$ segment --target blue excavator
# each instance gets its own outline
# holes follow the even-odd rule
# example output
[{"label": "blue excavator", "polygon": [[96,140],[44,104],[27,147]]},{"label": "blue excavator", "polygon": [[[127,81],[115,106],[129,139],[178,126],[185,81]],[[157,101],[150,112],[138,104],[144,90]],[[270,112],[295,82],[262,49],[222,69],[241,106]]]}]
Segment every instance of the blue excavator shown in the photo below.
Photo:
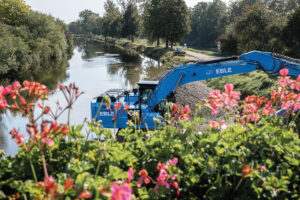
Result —
[{"label": "blue excavator", "polygon": [[[115,89],[107,91],[104,93],[111,98],[111,104],[109,108],[103,103],[103,95],[94,98],[91,104],[92,119],[97,121],[101,120],[103,127],[108,128],[127,128],[127,123],[132,117],[130,113],[134,112],[138,112],[141,120],[140,128],[145,129],[154,129],[155,125],[154,118],[158,118],[163,115],[166,102],[166,97],[177,88],[185,84],[196,81],[209,79],[243,73],[248,73],[256,70],[260,70],[270,74],[279,74],[280,69],[287,68],[290,76],[298,76],[300,73],[300,60],[273,53],[256,51],[252,51],[238,56],[228,57],[215,60],[205,61],[203,62],[197,61],[193,63],[188,62],[172,69],[159,81],[142,81],[138,83],[138,88],[131,91],[119,89]],[[129,107],[129,112],[122,112],[125,105]],[[117,103],[119,111],[116,113],[114,109]]]}]

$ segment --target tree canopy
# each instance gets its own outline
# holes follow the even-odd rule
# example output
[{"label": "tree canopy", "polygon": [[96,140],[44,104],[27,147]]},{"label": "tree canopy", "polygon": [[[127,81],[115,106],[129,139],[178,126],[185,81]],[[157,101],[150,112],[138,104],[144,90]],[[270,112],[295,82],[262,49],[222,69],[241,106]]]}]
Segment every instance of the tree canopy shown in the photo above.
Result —
[{"label": "tree canopy", "polygon": [[6,24],[11,25],[20,25],[29,14],[30,13],[30,9],[25,3],[23,0],[1,0],[0,3],[0,21],[1,21]]}]

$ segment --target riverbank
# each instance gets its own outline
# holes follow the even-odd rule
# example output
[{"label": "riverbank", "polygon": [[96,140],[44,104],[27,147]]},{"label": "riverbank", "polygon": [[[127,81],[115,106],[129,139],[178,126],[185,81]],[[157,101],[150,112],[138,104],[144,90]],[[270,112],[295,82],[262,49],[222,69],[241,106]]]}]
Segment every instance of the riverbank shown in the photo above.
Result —
[{"label": "riverbank", "polygon": [[[183,50],[181,46],[174,46],[174,50],[167,49],[163,46],[156,46],[155,44],[151,44],[147,43],[147,40],[141,39],[137,39],[134,43],[126,39],[118,39],[107,37],[106,40],[103,36],[95,35],[74,35],[75,38],[80,38],[97,41],[103,43],[114,45],[127,50],[133,51],[137,54],[142,54],[153,59],[158,60],[163,64],[169,66],[167,67],[175,66],[179,65],[186,61],[191,60],[200,60],[204,61],[218,58],[222,55],[217,52],[201,50],[189,48]],[[181,50],[186,51],[185,56],[178,56],[174,54],[176,48],[181,48]]]}]

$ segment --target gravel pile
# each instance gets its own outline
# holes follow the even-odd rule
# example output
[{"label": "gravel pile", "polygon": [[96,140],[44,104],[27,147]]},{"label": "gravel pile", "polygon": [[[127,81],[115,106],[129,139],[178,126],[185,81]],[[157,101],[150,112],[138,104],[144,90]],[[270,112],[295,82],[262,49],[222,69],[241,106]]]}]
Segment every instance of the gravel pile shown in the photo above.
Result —
[{"label": "gravel pile", "polygon": [[[201,101],[208,98],[210,93],[213,90],[207,86],[206,85],[206,81],[199,81],[195,82],[191,82],[193,83],[186,84],[176,89],[174,94],[175,98],[174,99],[174,103],[177,103],[183,105],[189,105],[191,109],[192,113],[194,113],[196,108],[196,105]],[[211,121],[215,121],[224,120],[224,112],[220,112],[219,114],[215,115],[211,115],[209,110],[206,108],[202,107],[201,117],[202,116],[203,117],[207,120],[205,123],[200,126],[200,130],[204,130],[208,128],[208,122]],[[165,71],[153,79],[155,80],[159,80],[169,71]]]}]

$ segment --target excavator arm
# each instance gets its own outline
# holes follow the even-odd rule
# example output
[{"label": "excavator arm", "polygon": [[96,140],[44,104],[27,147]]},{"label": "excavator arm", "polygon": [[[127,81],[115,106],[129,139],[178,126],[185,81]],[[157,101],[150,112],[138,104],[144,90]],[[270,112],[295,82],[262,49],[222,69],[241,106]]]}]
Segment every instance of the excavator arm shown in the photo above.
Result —
[{"label": "excavator arm", "polygon": [[253,51],[242,55],[238,57],[232,57],[209,61],[203,62],[199,62],[191,64],[184,64],[180,66],[174,68],[170,71],[161,79],[156,87],[153,92],[148,99],[147,103],[150,108],[153,108],[157,105],[169,94],[177,88],[185,84],[190,83],[195,81],[204,80],[236,74],[245,73],[251,72],[257,70],[261,70],[267,73],[278,74],[281,68],[285,68],[289,69],[289,75],[294,76],[298,76],[300,73],[300,61],[298,60],[276,54],[265,52]]}]

